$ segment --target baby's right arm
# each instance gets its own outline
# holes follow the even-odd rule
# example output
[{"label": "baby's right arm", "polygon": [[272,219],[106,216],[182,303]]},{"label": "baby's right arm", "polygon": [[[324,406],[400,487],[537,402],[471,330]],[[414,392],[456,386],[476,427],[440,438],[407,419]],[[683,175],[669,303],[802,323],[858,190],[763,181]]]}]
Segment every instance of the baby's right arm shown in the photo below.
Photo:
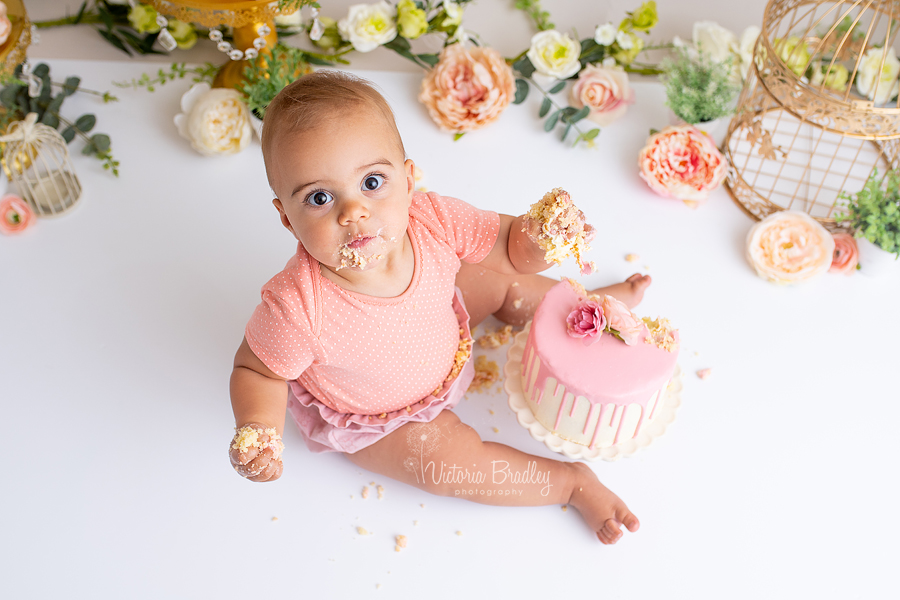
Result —
[{"label": "baby's right arm", "polygon": [[236,353],[230,384],[231,397],[236,427],[236,433],[229,446],[229,455],[233,466],[239,474],[253,481],[272,481],[280,477],[282,470],[281,451],[283,447],[280,437],[283,429],[287,400],[287,385],[285,380],[274,373],[253,353],[245,338]]}]

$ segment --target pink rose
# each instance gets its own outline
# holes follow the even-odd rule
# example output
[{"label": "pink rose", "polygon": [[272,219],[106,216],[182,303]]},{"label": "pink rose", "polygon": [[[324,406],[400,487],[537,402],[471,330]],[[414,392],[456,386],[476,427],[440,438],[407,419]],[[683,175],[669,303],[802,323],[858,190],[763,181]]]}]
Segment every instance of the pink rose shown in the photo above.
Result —
[{"label": "pink rose", "polygon": [[12,235],[20,233],[30,226],[35,221],[35,215],[31,208],[20,197],[13,195],[7,195],[0,200],[0,231],[4,234]]},{"label": "pink rose", "polygon": [[577,305],[575,309],[569,314],[566,320],[568,334],[573,337],[583,338],[585,345],[590,345],[597,341],[602,333],[607,324],[606,318],[601,306],[598,302],[591,300],[585,300]]},{"label": "pink rose", "polygon": [[634,92],[630,87],[627,75],[621,68],[603,68],[588,64],[579,74],[578,78],[570,92],[571,105],[576,108],[589,107],[590,112],[587,118],[604,127],[610,124],[625,114],[628,105],[634,102]]},{"label": "pink rose", "polygon": [[671,197],[688,202],[693,202],[706,200],[710,192],[720,185],[726,174],[726,161],[715,145],[712,139],[693,126],[685,125],[667,128],[649,138],[646,145],[640,152],[639,161],[642,177],[653,191],[662,196]]},{"label": "pink rose", "polygon": [[634,345],[639,341],[645,327],[643,321],[633,313],[630,310],[623,302],[619,301],[611,296],[607,295],[603,299],[601,305],[603,311],[607,319],[607,326],[612,330],[614,330],[626,345]]},{"label": "pink rose", "polygon": [[834,243],[835,244],[831,266],[828,271],[848,275],[855,271],[858,263],[858,246],[853,236],[846,233],[838,233],[833,235]]},{"label": "pink rose", "polygon": [[432,119],[442,130],[461,133],[478,129],[496,120],[511,101],[515,94],[515,85],[512,70],[498,52],[490,48],[475,47],[468,49],[457,43],[443,48],[439,61],[423,80],[418,100],[425,105]]},{"label": "pink rose", "polygon": [[804,212],[796,211],[779,211],[770,215],[752,227],[747,236],[747,258],[759,276],[774,283],[787,284],[802,282],[825,272],[830,268],[834,256],[835,242],[831,234],[820,224]]},{"label": "pink rose", "polygon": [[0,45],[6,43],[11,32],[12,25],[7,15],[7,8],[4,2],[0,2]]}]

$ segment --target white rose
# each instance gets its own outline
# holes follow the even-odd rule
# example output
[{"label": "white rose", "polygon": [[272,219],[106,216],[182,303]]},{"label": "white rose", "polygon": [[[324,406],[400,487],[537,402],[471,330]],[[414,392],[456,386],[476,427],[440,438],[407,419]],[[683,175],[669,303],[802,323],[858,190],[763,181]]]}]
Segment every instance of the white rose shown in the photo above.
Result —
[{"label": "white rose", "polygon": [[394,39],[398,32],[395,19],[396,9],[383,0],[372,5],[360,4],[350,6],[348,16],[338,22],[338,29],[341,37],[351,43],[355,50],[362,52],[368,52]]},{"label": "white rose", "polygon": [[581,47],[579,42],[570,38],[567,34],[561,34],[553,29],[536,34],[531,41],[531,46],[527,53],[529,59],[535,68],[540,74],[559,79],[566,79],[579,71],[581,66],[579,60]]},{"label": "white rose", "polygon": [[748,26],[741,35],[738,52],[740,61],[740,70],[742,79],[746,79],[750,66],[753,60],[753,54],[756,42],[761,30],[758,26]]},{"label": "white rose", "polygon": [[191,142],[192,147],[200,153],[209,156],[224,154],[233,154],[241,151],[249,144],[252,134],[248,109],[242,100],[242,96],[235,90],[222,88],[211,89],[208,83],[200,83],[193,86],[182,98],[181,107],[184,112],[175,117],[175,124],[180,134]]},{"label": "white rose", "polygon": [[[893,47],[888,49],[887,55],[885,55],[883,48],[873,47],[863,56],[856,81],[858,92],[879,105],[887,102],[897,95],[900,84],[898,77],[900,73],[900,63]],[[877,75],[883,59],[880,79]]]},{"label": "white rose", "polygon": [[274,22],[277,27],[285,29],[298,29],[302,27],[302,18],[300,10],[287,14],[278,15],[274,17]]},{"label": "white rose", "polygon": [[457,3],[448,0],[444,0],[442,6],[447,16],[442,23],[442,27],[451,27],[460,25],[462,21],[464,9]]},{"label": "white rose", "polygon": [[618,31],[616,35],[616,41],[621,49],[625,50],[629,50],[634,47],[634,43],[633,39],[631,35],[624,31]]},{"label": "white rose", "polygon": [[594,40],[598,45],[605,46],[610,46],[616,39],[617,28],[610,22],[604,25],[598,26],[595,31]]},{"label": "white rose", "polygon": [[701,21],[695,23],[693,29],[693,43],[701,52],[708,56],[716,63],[723,63],[738,50],[738,40],[732,32],[712,21]]}]

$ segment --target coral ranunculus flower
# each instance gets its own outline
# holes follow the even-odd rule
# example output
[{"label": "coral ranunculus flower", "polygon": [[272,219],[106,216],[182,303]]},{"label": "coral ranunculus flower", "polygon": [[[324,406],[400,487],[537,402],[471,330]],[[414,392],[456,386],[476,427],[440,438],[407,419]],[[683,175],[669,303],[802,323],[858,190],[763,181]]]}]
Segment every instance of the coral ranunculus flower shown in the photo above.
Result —
[{"label": "coral ranunculus flower", "polygon": [[20,197],[13,195],[7,195],[0,200],[0,233],[11,235],[19,234],[33,224],[35,220],[35,214],[28,205]]},{"label": "coral ranunculus flower", "polygon": [[858,248],[857,243],[854,237],[847,233],[835,233],[833,237],[835,245],[832,262],[829,271],[847,275],[851,274],[856,270],[858,262]]},{"label": "coral ranunculus flower", "polygon": [[432,119],[442,130],[460,133],[474,130],[494,122],[509,104],[516,93],[513,72],[499,53],[491,48],[475,47],[467,49],[460,44],[453,44],[443,49],[437,64],[423,79],[419,99],[426,107]]},{"label": "coral ranunculus flower", "polygon": [[685,125],[676,127],[669,127],[651,136],[639,154],[640,175],[654,192],[662,196],[671,197],[688,202],[705,201],[708,197],[709,193],[718,187],[725,177],[727,165],[725,159],[716,147],[712,139],[693,126]]},{"label": "coral ranunculus flower", "polygon": [[747,258],[759,276],[774,283],[785,284],[802,282],[825,272],[831,267],[835,248],[835,243],[831,234],[820,224],[805,213],[797,211],[781,211],[770,215],[752,227],[747,238]]}]

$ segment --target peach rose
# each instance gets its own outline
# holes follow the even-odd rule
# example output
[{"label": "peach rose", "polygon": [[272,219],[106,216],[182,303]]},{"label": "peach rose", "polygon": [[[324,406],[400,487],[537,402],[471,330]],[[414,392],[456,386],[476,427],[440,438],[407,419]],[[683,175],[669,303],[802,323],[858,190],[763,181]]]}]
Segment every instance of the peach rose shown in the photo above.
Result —
[{"label": "peach rose", "polygon": [[720,185],[726,174],[726,161],[715,145],[712,139],[691,125],[669,127],[651,136],[639,154],[640,175],[654,192],[665,197],[671,197],[688,202],[693,202],[706,200],[710,192]]},{"label": "peach rose", "polygon": [[769,281],[780,284],[788,284],[804,281],[827,271],[831,266],[835,248],[835,243],[831,234],[821,225],[805,213],[797,211],[780,211],[769,216],[752,227],[747,237],[747,258],[759,276]]},{"label": "peach rose", "polygon": [[591,109],[587,117],[602,127],[607,126],[625,114],[629,104],[634,103],[634,92],[630,87],[628,76],[623,69],[615,67],[603,68],[588,64],[579,74],[578,78],[570,92],[571,106],[580,109],[586,105]]},{"label": "peach rose", "polygon": [[846,233],[838,233],[833,235],[835,248],[834,249],[832,262],[829,271],[832,272],[848,275],[852,273],[856,270],[858,262],[858,247],[854,237]]},{"label": "peach rose", "polygon": [[439,61],[422,82],[419,99],[426,107],[432,119],[442,130],[460,133],[478,129],[496,120],[511,101],[515,93],[514,77],[511,69],[497,51],[490,48],[475,47],[467,49],[460,44],[451,44],[441,52]]},{"label": "peach rose", "polygon": [[601,303],[601,306],[606,316],[608,329],[615,331],[623,342],[627,345],[633,345],[638,342],[645,328],[643,321],[638,317],[622,302],[609,295],[605,295]]},{"label": "peach rose", "polygon": [[28,205],[20,197],[13,195],[6,195],[0,202],[0,233],[11,235],[20,233],[30,226],[35,221],[35,217],[34,213]]}]

